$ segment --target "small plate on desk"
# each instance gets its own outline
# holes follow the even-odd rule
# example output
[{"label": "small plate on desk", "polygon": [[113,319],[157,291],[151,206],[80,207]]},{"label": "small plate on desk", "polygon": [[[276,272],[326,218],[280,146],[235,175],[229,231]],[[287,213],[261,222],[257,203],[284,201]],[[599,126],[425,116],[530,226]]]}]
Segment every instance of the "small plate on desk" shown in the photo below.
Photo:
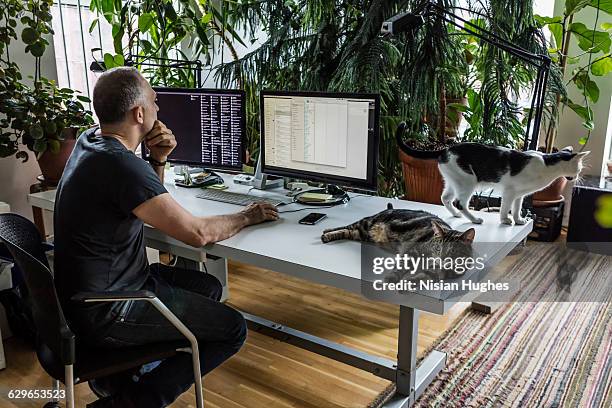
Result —
[{"label": "small plate on desk", "polygon": [[175,179],[175,185],[182,187],[189,188],[198,188],[205,187],[218,184],[223,184],[224,182],[222,178],[218,175],[214,173],[201,173],[191,177],[191,183],[185,183],[183,178],[179,178]]}]

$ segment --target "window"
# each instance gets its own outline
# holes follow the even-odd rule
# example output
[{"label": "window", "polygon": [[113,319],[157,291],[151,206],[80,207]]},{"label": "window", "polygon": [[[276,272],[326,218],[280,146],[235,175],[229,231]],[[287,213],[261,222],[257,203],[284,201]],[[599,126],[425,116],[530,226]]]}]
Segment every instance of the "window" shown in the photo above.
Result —
[{"label": "window", "polygon": [[[53,38],[59,86],[72,88],[90,97],[95,83],[97,74],[90,71],[89,68],[94,59],[91,49],[100,48],[106,52],[112,52],[113,48],[111,30],[111,26],[102,18],[90,34],[89,29],[97,14],[89,10],[89,0],[56,0],[52,9],[52,23],[55,34]],[[95,51],[95,58],[101,61],[103,53]]]}]

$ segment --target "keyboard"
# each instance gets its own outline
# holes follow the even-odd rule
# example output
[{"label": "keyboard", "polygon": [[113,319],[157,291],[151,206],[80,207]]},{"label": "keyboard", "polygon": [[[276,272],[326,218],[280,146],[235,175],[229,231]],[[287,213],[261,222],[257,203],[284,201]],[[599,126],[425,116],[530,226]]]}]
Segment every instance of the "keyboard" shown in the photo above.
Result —
[{"label": "keyboard", "polygon": [[197,198],[245,206],[247,206],[252,203],[261,202],[267,203],[277,206],[288,204],[283,200],[266,197],[259,197],[241,193],[229,192],[221,190],[205,189],[197,195]]}]

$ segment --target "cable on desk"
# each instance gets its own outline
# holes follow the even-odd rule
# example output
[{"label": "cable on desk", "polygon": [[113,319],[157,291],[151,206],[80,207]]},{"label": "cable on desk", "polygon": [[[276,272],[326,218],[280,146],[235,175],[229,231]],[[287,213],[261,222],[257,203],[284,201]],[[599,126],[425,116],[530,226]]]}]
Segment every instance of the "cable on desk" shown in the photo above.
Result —
[{"label": "cable on desk", "polygon": [[332,205],[329,206],[325,206],[311,207],[302,208],[294,210],[280,211],[278,212],[279,214],[297,212],[306,210],[310,210],[325,209],[335,207]]}]

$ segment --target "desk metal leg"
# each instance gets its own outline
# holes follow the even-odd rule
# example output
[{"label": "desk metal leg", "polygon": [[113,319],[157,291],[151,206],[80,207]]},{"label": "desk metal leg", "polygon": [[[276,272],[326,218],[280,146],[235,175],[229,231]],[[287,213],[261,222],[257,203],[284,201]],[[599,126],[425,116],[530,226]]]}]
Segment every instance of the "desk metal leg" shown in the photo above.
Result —
[{"label": "desk metal leg", "polygon": [[396,384],[398,393],[410,397],[410,405],[414,402],[416,367],[417,341],[418,335],[418,310],[411,308],[400,306],[397,369],[397,379]]},{"label": "desk metal leg", "polygon": [[207,254],[206,263],[181,257],[177,258],[177,266],[200,271],[206,271],[217,278],[220,282],[223,288],[223,292],[221,300],[223,302],[229,298],[229,290],[227,274],[228,273],[227,266],[227,259],[215,257]]},{"label": "desk metal leg", "polygon": [[416,366],[417,356],[418,322],[418,310],[400,305],[398,348],[398,355],[396,375],[396,394],[384,406],[384,408],[406,408],[411,407],[425,389],[444,367],[446,363],[446,353],[434,350],[422,360],[418,367]]}]

